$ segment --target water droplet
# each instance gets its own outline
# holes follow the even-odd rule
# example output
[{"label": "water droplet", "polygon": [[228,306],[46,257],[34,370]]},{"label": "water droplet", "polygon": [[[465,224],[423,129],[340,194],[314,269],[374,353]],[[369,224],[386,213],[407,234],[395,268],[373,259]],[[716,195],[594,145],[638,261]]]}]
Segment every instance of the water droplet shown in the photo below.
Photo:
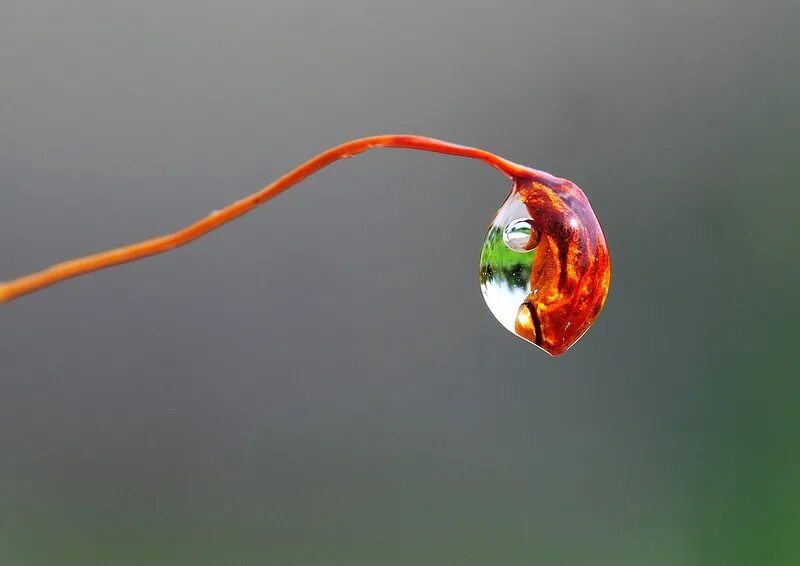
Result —
[{"label": "water droplet", "polygon": [[538,245],[539,239],[539,232],[533,224],[532,218],[520,218],[509,223],[504,230],[503,235],[504,242],[508,248],[514,251],[523,253],[531,251]]},{"label": "water droplet", "polygon": [[488,307],[501,324],[511,332],[554,356],[562,354],[583,335],[600,312],[607,294],[610,277],[610,260],[604,235],[584,193],[569,181],[531,172],[529,177],[515,178],[512,190],[498,210],[490,225],[481,249],[480,282],[483,295]]},{"label": "water droplet", "polygon": [[482,246],[480,261],[480,284],[483,295],[489,309],[503,326],[516,335],[515,326],[520,308],[526,300],[531,291],[531,267],[536,255],[536,246],[539,241],[540,233],[529,218],[529,212],[515,189],[506,199],[491,222]]}]

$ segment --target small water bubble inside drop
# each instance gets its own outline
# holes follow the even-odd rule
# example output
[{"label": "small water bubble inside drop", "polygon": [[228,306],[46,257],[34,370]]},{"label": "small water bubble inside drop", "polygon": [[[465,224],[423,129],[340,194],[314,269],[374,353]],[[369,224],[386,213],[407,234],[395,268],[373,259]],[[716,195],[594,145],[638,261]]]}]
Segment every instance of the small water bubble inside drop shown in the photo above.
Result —
[{"label": "small water bubble inside drop", "polygon": [[522,218],[511,221],[504,230],[503,238],[504,242],[509,249],[522,253],[529,252],[535,248],[539,242],[539,232],[533,224],[533,220],[529,218]]}]

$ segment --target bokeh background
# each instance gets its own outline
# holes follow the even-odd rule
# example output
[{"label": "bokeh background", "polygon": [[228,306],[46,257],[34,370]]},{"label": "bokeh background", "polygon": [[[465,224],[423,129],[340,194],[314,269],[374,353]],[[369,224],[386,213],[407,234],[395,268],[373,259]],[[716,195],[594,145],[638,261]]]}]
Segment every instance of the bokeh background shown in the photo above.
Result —
[{"label": "bokeh background", "polygon": [[606,230],[614,263],[610,300],[594,328],[564,358],[552,359],[509,334],[489,314],[478,289],[477,260],[484,229],[509,187],[503,176],[477,162],[397,150],[373,152],[334,166],[231,226],[174,253],[72,281],[3,307],[0,319],[0,562],[3,566],[120,564],[434,565],[763,565],[800,563],[800,394],[797,347],[798,290],[799,11],[794,1],[538,1],[342,0],[335,2],[44,1],[0,0],[0,279],[11,278],[68,257],[170,231],[264,185],[317,152],[351,138],[380,133],[419,133],[480,147],[574,180],[585,189]]}]

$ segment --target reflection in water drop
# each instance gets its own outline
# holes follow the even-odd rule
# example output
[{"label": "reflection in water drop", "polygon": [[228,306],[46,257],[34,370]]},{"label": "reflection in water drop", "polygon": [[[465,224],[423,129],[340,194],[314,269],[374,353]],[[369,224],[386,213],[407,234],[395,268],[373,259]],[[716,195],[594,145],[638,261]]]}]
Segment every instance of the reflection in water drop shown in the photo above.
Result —
[{"label": "reflection in water drop", "polygon": [[527,210],[517,191],[512,191],[497,213],[490,226],[483,244],[480,261],[480,282],[483,295],[488,307],[501,324],[516,335],[515,325],[519,309],[531,291],[530,281],[531,267],[536,254],[535,247],[538,243],[540,233],[532,224]]}]

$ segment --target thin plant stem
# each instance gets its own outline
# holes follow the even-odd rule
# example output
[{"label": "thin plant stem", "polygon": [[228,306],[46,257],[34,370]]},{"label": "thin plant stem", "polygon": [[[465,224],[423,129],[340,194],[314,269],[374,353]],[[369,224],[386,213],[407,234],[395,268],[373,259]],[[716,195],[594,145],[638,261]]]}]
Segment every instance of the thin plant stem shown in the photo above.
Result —
[{"label": "thin plant stem", "polygon": [[150,239],[62,262],[37,272],[14,279],[0,284],[0,305],[25,295],[33,293],[60,282],[106,268],[139,260],[183,246],[249,212],[323,168],[338,160],[348,158],[375,148],[398,148],[428,151],[480,160],[499,170],[512,179],[532,174],[533,170],[507,160],[487,151],[422,136],[408,135],[383,135],[353,140],[327,150],[299,166],[260,190],[217,211],[177,231]]}]

